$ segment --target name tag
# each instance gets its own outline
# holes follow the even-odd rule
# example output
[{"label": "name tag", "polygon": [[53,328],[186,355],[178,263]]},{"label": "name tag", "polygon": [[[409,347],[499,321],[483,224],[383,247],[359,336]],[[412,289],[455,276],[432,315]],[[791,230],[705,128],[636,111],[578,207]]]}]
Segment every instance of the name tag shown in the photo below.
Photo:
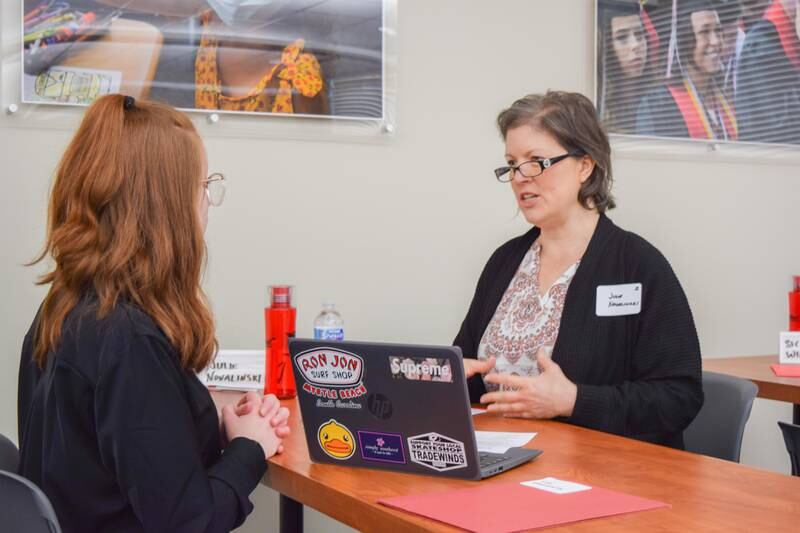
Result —
[{"label": "name tag", "polygon": [[596,299],[596,316],[621,316],[638,314],[641,312],[642,292],[642,283],[630,283],[632,284],[611,285],[597,286]]}]

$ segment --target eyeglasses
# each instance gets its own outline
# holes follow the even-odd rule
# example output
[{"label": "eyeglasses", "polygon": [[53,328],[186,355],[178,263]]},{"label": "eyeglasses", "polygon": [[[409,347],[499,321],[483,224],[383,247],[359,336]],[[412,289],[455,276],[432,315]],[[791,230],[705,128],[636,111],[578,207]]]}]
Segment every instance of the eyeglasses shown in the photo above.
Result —
[{"label": "eyeglasses", "polygon": [[205,188],[205,191],[210,205],[217,207],[223,203],[226,191],[225,186],[225,177],[220,173],[213,173],[202,182]]},{"label": "eyeglasses", "polygon": [[536,159],[523,162],[515,166],[505,166],[497,168],[493,171],[497,180],[504,183],[512,181],[516,170],[523,176],[529,178],[533,178],[538,176],[553,165],[569,157],[577,157],[585,155],[581,152],[574,151],[555,157],[543,159]]}]

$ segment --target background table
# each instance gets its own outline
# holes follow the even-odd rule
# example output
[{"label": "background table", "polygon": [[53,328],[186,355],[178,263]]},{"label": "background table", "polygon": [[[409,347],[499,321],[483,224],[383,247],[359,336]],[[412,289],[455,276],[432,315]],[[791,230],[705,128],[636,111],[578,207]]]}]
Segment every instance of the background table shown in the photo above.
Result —
[{"label": "background table", "polygon": [[752,381],[758,386],[758,397],[772,400],[788,402],[793,404],[793,424],[800,424],[800,378],[780,377],[776,376],[770,368],[770,364],[777,364],[779,360],[778,355],[755,356],[703,359],[702,363],[704,370],[735,376]]},{"label": "background table", "polygon": [[795,530],[800,521],[800,478],[755,469],[716,459],[658,446],[557,422],[506,419],[484,414],[474,417],[476,428],[484,430],[539,432],[529,446],[544,450],[543,454],[531,463],[486,480],[475,482],[331,465],[310,463],[296,400],[283,402],[291,411],[292,436],[285,442],[286,452],[271,459],[263,483],[283,494],[281,507],[291,515],[293,501],[310,506],[352,527],[365,531],[458,531],[446,525],[379,505],[376,500],[386,497],[472,487],[479,483],[497,483],[518,482],[550,476],[624,492],[672,504],[671,508],[598,519],[564,526],[557,531],[784,531]]}]

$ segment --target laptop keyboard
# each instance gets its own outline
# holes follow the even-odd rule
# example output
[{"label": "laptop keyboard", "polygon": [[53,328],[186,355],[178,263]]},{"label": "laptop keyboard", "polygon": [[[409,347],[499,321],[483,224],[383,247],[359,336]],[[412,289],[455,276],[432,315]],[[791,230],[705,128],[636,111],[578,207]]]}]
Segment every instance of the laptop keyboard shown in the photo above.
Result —
[{"label": "laptop keyboard", "polygon": [[485,468],[507,460],[508,457],[504,455],[485,452],[479,452],[479,463],[481,468]]}]

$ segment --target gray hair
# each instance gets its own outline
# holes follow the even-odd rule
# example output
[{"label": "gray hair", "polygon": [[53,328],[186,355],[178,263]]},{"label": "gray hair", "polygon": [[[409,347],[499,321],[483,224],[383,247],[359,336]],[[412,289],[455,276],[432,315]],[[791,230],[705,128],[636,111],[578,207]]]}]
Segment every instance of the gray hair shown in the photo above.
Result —
[{"label": "gray hair", "polygon": [[579,202],[587,209],[596,209],[600,214],[617,206],[611,190],[613,180],[611,165],[611,151],[608,137],[600,122],[596,109],[590,100],[582,94],[559,91],[548,91],[544,94],[530,94],[515,101],[511,106],[500,113],[497,118],[497,124],[504,140],[509,130],[522,125],[529,125],[540,129],[550,134],[569,152],[579,152],[590,156],[596,165],[587,181],[582,184],[578,197]]}]

